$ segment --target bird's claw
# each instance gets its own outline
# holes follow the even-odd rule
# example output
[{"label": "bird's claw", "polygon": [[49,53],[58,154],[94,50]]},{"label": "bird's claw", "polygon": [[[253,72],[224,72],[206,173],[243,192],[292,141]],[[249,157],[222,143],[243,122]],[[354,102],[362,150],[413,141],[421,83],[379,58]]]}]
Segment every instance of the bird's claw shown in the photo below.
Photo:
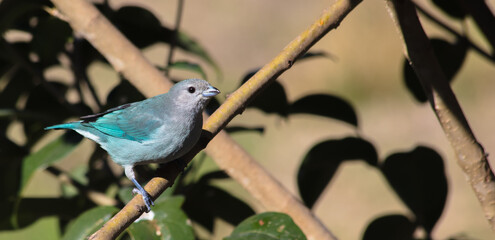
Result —
[{"label": "bird's claw", "polygon": [[145,204],[147,209],[146,212],[150,212],[151,210],[151,206],[154,206],[154,204],[153,200],[152,200],[150,195],[146,192],[143,192],[146,194],[142,194],[143,200]]},{"label": "bird's claw", "polygon": [[135,194],[141,194],[144,202],[146,206],[146,212],[150,212],[151,210],[151,206],[154,206],[154,204],[153,200],[152,200],[150,195],[145,191],[141,191],[137,188],[133,188],[132,193]]}]

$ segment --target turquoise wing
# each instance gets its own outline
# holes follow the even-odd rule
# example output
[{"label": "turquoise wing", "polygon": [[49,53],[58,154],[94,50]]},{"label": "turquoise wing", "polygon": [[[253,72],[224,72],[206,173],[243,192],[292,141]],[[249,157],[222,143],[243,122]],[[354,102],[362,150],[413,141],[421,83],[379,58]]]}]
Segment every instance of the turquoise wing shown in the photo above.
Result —
[{"label": "turquoise wing", "polygon": [[152,137],[154,132],[163,122],[150,114],[142,113],[138,113],[131,106],[133,105],[123,105],[123,106],[112,109],[102,113],[82,117],[84,125],[90,126],[107,135],[118,138],[141,142],[148,140]]}]

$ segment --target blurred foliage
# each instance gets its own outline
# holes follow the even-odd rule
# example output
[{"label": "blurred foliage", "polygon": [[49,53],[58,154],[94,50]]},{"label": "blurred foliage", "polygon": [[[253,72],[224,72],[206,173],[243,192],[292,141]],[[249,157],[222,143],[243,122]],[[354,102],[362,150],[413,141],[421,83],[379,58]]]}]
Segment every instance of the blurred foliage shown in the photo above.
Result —
[{"label": "blurred foliage", "polygon": [[[124,78],[111,90],[104,102],[97,98],[87,72],[89,65],[96,61],[108,64],[101,54],[85,40],[77,37],[67,23],[47,13],[44,9],[53,7],[50,1],[41,0],[5,0],[0,3],[0,30],[2,34],[13,30],[31,36],[26,39],[8,41],[2,36],[0,43],[0,160],[0,230],[2,236],[19,236],[32,233],[41,238],[86,239],[132,197],[130,187],[122,186],[123,175],[116,176],[108,165],[106,153],[98,147],[91,155],[88,166],[81,166],[68,173],[54,166],[80,144],[82,138],[73,132],[68,132],[38,148],[46,133],[43,128],[48,125],[62,122],[70,118],[97,112],[126,103],[144,99],[143,95]],[[372,142],[358,137],[349,136],[341,139],[326,139],[312,146],[302,160],[296,177],[301,199],[309,208],[313,207],[344,161],[363,160],[370,166],[380,170],[394,191],[411,211],[409,215],[384,215],[373,220],[364,231],[363,239],[413,239],[418,227],[426,232],[420,239],[431,239],[431,234],[442,213],[448,192],[448,188],[443,159],[434,149],[418,145],[413,151],[393,153],[381,161]],[[197,239],[195,224],[212,233],[218,218],[236,227],[228,239],[305,239],[304,235],[288,215],[270,212],[256,215],[250,205],[213,183],[230,178],[222,171],[213,171],[199,174],[200,161],[194,161],[173,186],[157,200],[151,214],[131,225],[120,239]],[[168,66],[157,66],[167,71],[178,69],[189,71],[207,78],[204,68],[205,64],[221,76],[220,68],[199,42],[185,32],[165,27],[150,10],[137,6],[124,6],[114,10],[104,1],[95,6],[140,49],[159,42],[168,44],[191,56],[193,60],[172,61]],[[287,118],[296,114],[304,114],[328,121],[339,120],[358,130],[359,123],[356,111],[348,101],[337,96],[321,93],[304,96],[292,102],[288,101],[284,86],[275,80],[246,107]],[[432,47],[445,74],[450,82],[462,67],[467,53],[473,46],[468,37],[459,37],[452,43],[442,39],[431,39]],[[60,197],[35,198],[25,197],[22,192],[37,171],[44,171],[57,177],[63,190]],[[459,22],[471,14],[479,25],[483,24],[478,12],[465,11],[461,1],[432,0],[440,12],[452,17],[451,22]],[[426,98],[416,76],[406,60],[404,60],[404,82],[417,101],[425,102]],[[44,77],[47,69],[55,66],[71,66],[72,83],[63,83]],[[19,143],[9,138],[7,132],[14,122],[21,122],[25,143]],[[117,207],[102,206],[90,197],[90,192],[99,192],[117,202]],[[330,54],[323,52],[308,52],[295,62],[332,58]],[[248,127],[242,126],[229,126],[226,130],[233,134],[241,131],[264,132],[265,126]],[[206,111],[211,114],[222,103],[215,98]],[[138,169],[144,176],[152,174],[154,167],[145,166]],[[78,99],[69,103],[67,96],[70,90],[76,90]],[[240,83],[245,83],[258,69],[246,73]],[[91,101],[82,95],[83,88],[93,93]],[[97,102],[96,107],[91,108],[89,102]]]}]

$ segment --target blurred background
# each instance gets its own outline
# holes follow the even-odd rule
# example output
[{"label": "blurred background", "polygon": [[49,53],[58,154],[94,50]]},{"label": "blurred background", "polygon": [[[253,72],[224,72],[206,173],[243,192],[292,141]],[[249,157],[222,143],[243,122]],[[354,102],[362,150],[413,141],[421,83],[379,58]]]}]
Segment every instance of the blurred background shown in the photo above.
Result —
[{"label": "blurred background", "polygon": [[[310,51],[324,51],[328,57],[307,59],[296,64],[279,78],[290,103],[310,94],[330,94],[346,100],[357,114],[358,126],[329,118],[298,114],[285,117],[250,108],[233,120],[229,126],[264,127],[263,133],[248,131],[234,133],[233,137],[288,189],[298,196],[296,176],[302,160],[312,146],[324,140],[351,137],[360,137],[370,142],[377,151],[379,162],[394,153],[411,151],[418,146],[425,146],[435,150],[443,157],[448,185],[448,194],[444,210],[433,231],[433,239],[461,238],[486,240],[495,238],[472,190],[456,161],[454,153],[429,105],[416,101],[403,82],[403,50],[401,40],[385,8],[385,1],[371,0],[363,2],[345,18],[341,25],[318,42]],[[311,24],[334,1],[263,1],[259,0],[245,1],[214,0],[210,1],[185,1],[180,29],[199,42],[219,67],[221,75],[212,66],[201,63],[209,81],[222,91],[221,101],[238,87],[245,75],[269,62],[287,44]],[[389,214],[403,214],[410,217],[409,210],[395,193],[380,172],[363,161],[346,161],[339,168],[313,208],[315,215],[340,239],[361,239],[366,228],[374,218]],[[454,78],[452,85],[472,129],[487,153],[495,152],[495,111],[493,107],[495,103],[495,65],[470,49],[462,66]],[[461,23],[444,14],[429,1],[421,0],[416,2],[453,27],[487,52],[494,52],[470,17]],[[177,1],[115,1],[108,1],[113,9],[134,4],[146,8],[158,17],[164,26],[173,27],[177,13]],[[119,75],[106,64],[95,62],[87,69],[100,99],[104,99],[119,82]],[[57,178],[47,172],[37,171],[24,192],[24,196],[33,197],[59,196],[61,192]],[[95,145],[90,141],[85,139],[72,153],[55,164],[62,169],[70,170],[87,163]],[[144,53],[156,66],[164,66],[170,45],[157,43],[144,48]],[[420,14],[422,24],[429,37],[441,38],[453,42],[454,37]],[[255,210],[262,207],[234,182],[218,184],[250,204]],[[16,121],[8,129],[8,137],[20,145],[29,140],[20,133],[22,126]],[[47,78],[68,81],[67,68],[54,67],[44,73]],[[218,219],[212,239],[220,239],[232,231],[232,227]],[[202,76],[188,71],[171,69],[170,75],[174,80]],[[52,131],[32,148],[37,150],[62,133]],[[175,60],[199,61],[195,57],[178,49],[173,56]],[[69,101],[77,99],[75,89],[67,93]],[[6,31],[5,39],[20,37],[16,33]],[[0,233],[0,239],[10,239],[12,233]],[[495,0],[487,1],[494,13]],[[89,103],[94,111],[96,104]]]}]

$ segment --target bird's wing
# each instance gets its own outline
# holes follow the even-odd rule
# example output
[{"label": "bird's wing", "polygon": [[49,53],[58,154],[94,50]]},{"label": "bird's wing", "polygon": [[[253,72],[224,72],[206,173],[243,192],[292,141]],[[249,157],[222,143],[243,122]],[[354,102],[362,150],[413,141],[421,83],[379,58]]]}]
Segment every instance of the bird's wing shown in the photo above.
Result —
[{"label": "bird's wing", "polygon": [[87,124],[105,134],[118,138],[141,142],[149,140],[155,130],[164,123],[151,114],[147,114],[143,112],[135,111],[139,109],[132,108],[132,104],[127,104],[106,111],[102,113],[81,117],[83,124]]}]

